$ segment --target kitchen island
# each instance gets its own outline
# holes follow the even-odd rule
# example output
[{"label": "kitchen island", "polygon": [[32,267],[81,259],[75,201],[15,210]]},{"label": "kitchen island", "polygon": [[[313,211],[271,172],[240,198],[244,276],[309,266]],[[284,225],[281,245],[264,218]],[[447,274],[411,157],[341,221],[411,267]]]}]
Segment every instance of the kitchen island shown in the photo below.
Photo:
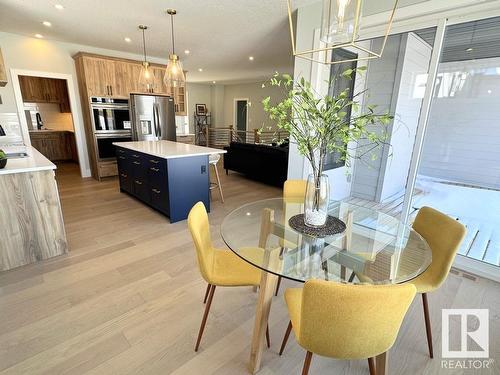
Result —
[{"label": "kitchen island", "polygon": [[120,190],[133,196],[169,217],[172,223],[186,219],[192,206],[199,201],[204,203],[208,211],[210,210],[209,190],[210,186],[209,173],[209,155],[226,153],[225,150],[205,147],[163,140],[157,141],[113,142],[117,149],[117,156],[120,185]]},{"label": "kitchen island", "polygon": [[12,155],[4,169],[0,169],[0,272],[17,267],[67,253],[68,249],[57,185],[54,172],[57,167],[33,147],[12,148],[5,147],[1,148],[8,154]]}]

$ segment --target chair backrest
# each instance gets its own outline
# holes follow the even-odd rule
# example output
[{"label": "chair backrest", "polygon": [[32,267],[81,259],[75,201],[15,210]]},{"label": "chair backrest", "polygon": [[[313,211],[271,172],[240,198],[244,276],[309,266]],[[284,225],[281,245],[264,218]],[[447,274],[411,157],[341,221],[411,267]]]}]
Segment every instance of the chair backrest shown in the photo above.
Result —
[{"label": "chair backrest", "polygon": [[283,199],[291,199],[304,200],[307,183],[307,181],[303,180],[286,180],[283,187]]},{"label": "chair backrest", "polygon": [[361,285],[343,284],[321,280],[311,280],[305,283],[302,298],[300,327],[298,341],[307,350],[320,355],[342,359],[355,359],[370,358],[385,352],[393,345],[404,317],[416,293],[416,287],[411,284],[389,285]]},{"label": "chair backrest", "polygon": [[417,232],[426,240],[432,251],[432,262],[425,274],[431,275],[431,280],[433,288],[438,288],[445,280],[449,272],[457,252],[466,234],[466,230],[464,226],[456,220],[430,207],[422,207],[418,213],[412,227]]},{"label": "chair backrest", "polygon": [[198,202],[191,209],[188,216],[188,226],[196,249],[199,268],[204,279],[209,283],[211,283],[214,258],[214,251],[211,239],[210,228],[208,217],[204,204],[202,202]]}]

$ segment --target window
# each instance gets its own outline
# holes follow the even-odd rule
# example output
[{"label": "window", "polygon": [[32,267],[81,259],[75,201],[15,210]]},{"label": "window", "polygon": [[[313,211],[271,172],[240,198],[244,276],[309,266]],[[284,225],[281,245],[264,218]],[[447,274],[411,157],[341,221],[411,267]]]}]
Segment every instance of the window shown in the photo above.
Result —
[{"label": "window", "polygon": [[[352,99],[354,94],[354,79],[350,79],[342,75],[343,72],[349,69],[355,69],[357,65],[357,61],[350,61],[331,65],[330,78],[331,83],[329,89],[329,95],[333,97],[338,95],[346,89],[349,89],[350,99]],[[341,159],[340,152],[334,151],[326,156],[324,163],[324,170],[329,170],[339,168],[345,166],[345,161]],[[357,59],[358,55],[343,49],[335,49],[332,54],[332,61],[336,61],[353,59]],[[350,118],[351,114],[350,107],[346,114],[346,118]],[[343,146],[347,148],[347,145]]]}]

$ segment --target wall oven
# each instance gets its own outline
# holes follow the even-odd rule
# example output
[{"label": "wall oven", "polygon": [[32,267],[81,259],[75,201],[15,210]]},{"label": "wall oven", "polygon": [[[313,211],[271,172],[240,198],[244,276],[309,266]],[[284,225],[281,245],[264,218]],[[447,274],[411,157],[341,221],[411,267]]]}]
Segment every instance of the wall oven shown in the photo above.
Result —
[{"label": "wall oven", "polygon": [[124,142],[132,140],[132,136],[129,112],[129,104],[127,99],[104,98],[100,97],[91,97],[92,120],[93,128],[96,139],[97,153],[97,157],[99,161],[107,161],[115,159],[115,149],[114,142]]},{"label": "wall oven", "polygon": [[97,136],[101,135],[120,134],[131,134],[131,128],[129,110],[129,103],[127,99],[104,98],[98,97],[92,97],[91,99],[92,121],[95,135]]}]

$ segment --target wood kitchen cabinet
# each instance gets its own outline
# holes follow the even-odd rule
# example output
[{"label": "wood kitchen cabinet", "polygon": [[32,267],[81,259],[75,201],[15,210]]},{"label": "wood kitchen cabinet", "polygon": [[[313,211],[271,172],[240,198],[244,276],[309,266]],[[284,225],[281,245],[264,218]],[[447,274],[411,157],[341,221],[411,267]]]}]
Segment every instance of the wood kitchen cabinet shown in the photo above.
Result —
[{"label": "wood kitchen cabinet", "polygon": [[[76,149],[74,133],[67,131],[42,130],[40,131],[29,131],[30,135],[31,145],[47,158],[52,161],[71,160],[75,160],[75,151]],[[77,157],[75,161],[78,161]]]},{"label": "wood kitchen cabinet", "polygon": [[85,76],[87,90],[90,96],[102,97],[109,96],[113,96],[113,88],[116,95],[116,74],[115,63],[113,60],[84,56],[82,59]]},{"label": "wood kitchen cabinet", "polygon": [[[83,52],[79,52],[74,56],[80,92],[90,164],[93,178],[99,179],[117,174],[117,165],[115,160],[101,160],[98,156],[98,144],[92,121],[93,112],[89,105],[92,97],[105,97],[125,99],[129,99],[130,93],[138,93],[145,92],[145,88],[139,86],[139,81],[142,65],[142,61],[110,57]],[[154,77],[154,93],[169,95],[173,97],[176,115],[181,116],[187,115],[187,97],[185,88],[168,89],[163,81],[165,66],[157,64],[150,64]]]},{"label": "wood kitchen cabinet", "polygon": [[51,103],[60,104],[60,112],[72,112],[70,107],[66,80],[31,76],[19,76],[20,85],[23,102],[34,103]]}]

